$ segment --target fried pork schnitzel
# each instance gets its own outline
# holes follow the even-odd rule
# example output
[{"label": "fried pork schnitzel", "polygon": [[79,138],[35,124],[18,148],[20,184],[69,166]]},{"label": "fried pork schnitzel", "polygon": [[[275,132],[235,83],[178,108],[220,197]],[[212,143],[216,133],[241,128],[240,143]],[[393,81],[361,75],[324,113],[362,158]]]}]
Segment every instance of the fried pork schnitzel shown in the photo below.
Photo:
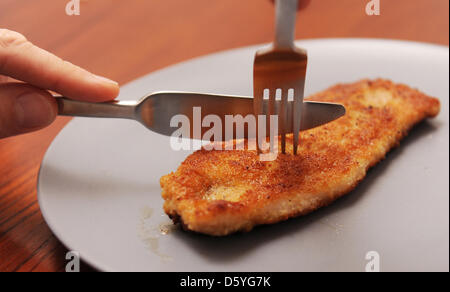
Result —
[{"label": "fried pork schnitzel", "polygon": [[165,200],[164,211],[176,222],[180,222],[185,229],[215,236],[223,236],[239,231],[249,231],[256,225],[271,224],[309,213],[332,202],[355,188],[358,183],[365,177],[367,170],[385,157],[386,153],[400,141],[414,125],[426,118],[436,116],[440,109],[439,101],[407,86],[396,84],[386,80],[364,80],[353,84],[337,85],[323,92],[310,97],[309,100],[340,103],[346,107],[347,113],[344,117],[325,125],[300,133],[299,155],[292,155],[292,135],[286,137],[286,154],[279,153],[276,160],[269,162],[261,162],[256,151],[212,151],[200,150],[189,156],[175,172],[161,178],[162,195]]}]

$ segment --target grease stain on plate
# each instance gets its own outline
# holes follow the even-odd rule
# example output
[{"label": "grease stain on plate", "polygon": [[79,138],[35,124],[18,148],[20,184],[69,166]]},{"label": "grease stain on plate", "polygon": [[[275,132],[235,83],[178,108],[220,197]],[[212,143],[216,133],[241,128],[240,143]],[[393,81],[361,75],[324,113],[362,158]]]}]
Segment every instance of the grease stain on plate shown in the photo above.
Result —
[{"label": "grease stain on plate", "polygon": [[319,221],[321,224],[325,225],[330,228],[334,230],[335,234],[338,236],[342,234],[343,232],[344,226],[338,223],[336,223],[327,218],[324,219]]},{"label": "grease stain on plate", "polygon": [[167,235],[171,233],[172,232],[177,229],[177,227],[172,221],[168,221],[168,222],[161,223],[159,226],[160,233],[163,235]]},{"label": "grease stain on plate", "polygon": [[170,234],[177,227],[171,222],[164,222],[156,225],[150,221],[155,211],[151,208],[146,206],[141,209],[138,228],[138,234],[140,238],[150,251],[161,258],[162,260],[167,261],[172,260],[172,257],[161,252],[159,248],[159,241],[161,237]]}]

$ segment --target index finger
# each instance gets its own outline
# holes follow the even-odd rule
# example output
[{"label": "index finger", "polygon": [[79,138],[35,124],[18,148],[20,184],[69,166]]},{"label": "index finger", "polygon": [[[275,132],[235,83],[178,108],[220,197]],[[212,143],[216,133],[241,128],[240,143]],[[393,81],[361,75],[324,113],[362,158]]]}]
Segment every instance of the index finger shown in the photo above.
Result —
[{"label": "index finger", "polygon": [[119,91],[118,83],[91,73],[60,58],[34,45],[19,33],[4,29],[0,29],[0,74],[6,75],[44,89],[52,90],[69,98],[86,101],[99,102],[112,100],[118,95]]}]

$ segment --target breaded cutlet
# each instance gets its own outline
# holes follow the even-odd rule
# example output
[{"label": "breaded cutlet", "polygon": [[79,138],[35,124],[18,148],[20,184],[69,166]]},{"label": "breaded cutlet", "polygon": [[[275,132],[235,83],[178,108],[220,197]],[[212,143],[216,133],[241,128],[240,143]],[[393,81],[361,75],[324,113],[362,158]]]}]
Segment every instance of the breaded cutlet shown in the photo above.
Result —
[{"label": "breaded cutlet", "polygon": [[439,101],[405,85],[379,79],[374,81],[364,80],[351,84],[336,85],[325,91],[311,96],[308,100],[339,103],[346,107],[346,115],[328,124],[316,128],[301,132],[298,155],[292,155],[292,135],[288,135],[286,141],[286,154],[279,153],[276,160],[268,162],[261,162],[256,151],[217,151],[199,150],[188,157],[176,171],[161,178],[162,195],[165,201],[163,210],[176,222],[180,222],[185,229],[215,236],[223,236],[239,231],[249,231],[256,225],[271,224],[309,213],[332,202],[353,190],[364,177],[369,169],[383,159],[388,151],[399,143],[412,127],[426,118],[436,116],[440,109]]}]

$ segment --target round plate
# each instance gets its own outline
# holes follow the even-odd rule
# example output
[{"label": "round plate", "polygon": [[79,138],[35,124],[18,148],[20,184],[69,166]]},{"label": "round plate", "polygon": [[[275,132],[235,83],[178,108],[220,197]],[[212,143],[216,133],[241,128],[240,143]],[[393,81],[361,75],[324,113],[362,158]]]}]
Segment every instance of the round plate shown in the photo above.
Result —
[{"label": "round plate", "polygon": [[[269,226],[259,227],[249,233],[217,238],[188,233],[173,227],[163,211],[159,178],[176,169],[189,153],[170,150],[169,138],[150,132],[134,121],[75,118],[59,135],[48,150],[41,168],[38,190],[40,207],[46,221],[54,233],[69,249],[81,253],[81,258],[100,270],[107,271],[364,271],[368,262],[365,255],[374,250],[380,255],[381,271],[448,271],[449,267],[449,65],[449,49],[445,47],[408,42],[358,39],[327,39],[298,42],[298,46],[308,49],[309,63],[306,94],[314,93],[337,83],[380,77],[407,84],[441,100],[443,109],[438,118],[421,124],[382,162],[373,169],[355,191],[331,205],[308,216]],[[133,100],[153,91],[175,90],[242,95],[252,95],[252,62],[256,47],[250,47],[220,53],[182,63],[148,75],[123,87],[119,100]]]}]

